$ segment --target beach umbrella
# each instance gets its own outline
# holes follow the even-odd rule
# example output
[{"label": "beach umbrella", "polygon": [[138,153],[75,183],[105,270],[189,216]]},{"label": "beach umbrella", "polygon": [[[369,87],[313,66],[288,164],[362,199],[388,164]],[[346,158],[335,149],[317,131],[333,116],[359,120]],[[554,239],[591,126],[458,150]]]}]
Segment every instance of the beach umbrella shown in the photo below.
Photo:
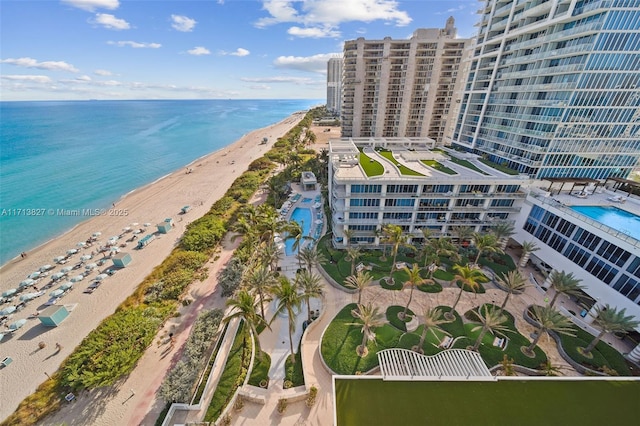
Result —
[{"label": "beach umbrella", "polygon": [[20,296],[20,301],[29,301],[41,295],[42,294],[36,293],[28,293]]},{"label": "beach umbrella", "polygon": [[82,242],[79,242],[75,245],[80,248],[81,248],[87,245],[85,244],[87,243],[80,241]]},{"label": "beach umbrella", "polygon": [[85,269],[90,270],[97,268],[97,264],[95,263],[90,263],[86,265],[85,264]]},{"label": "beach umbrella", "polygon": [[25,319],[22,319],[18,320],[9,325],[9,329],[12,330],[16,330],[20,328],[26,324],[27,320]]},{"label": "beach umbrella", "polygon": [[107,278],[108,278],[109,275],[104,273],[96,276],[95,279],[97,281],[101,281]]},{"label": "beach umbrella", "polygon": [[65,252],[69,255],[72,255],[78,253],[78,250],[76,249],[70,249]]},{"label": "beach umbrella", "polygon": [[73,282],[66,282],[59,286],[59,290],[60,289],[64,291],[68,290],[72,288],[74,284]]},{"label": "beach umbrella", "polygon": [[102,233],[100,232],[94,232],[92,235],[92,237],[96,238],[102,235]]},{"label": "beach umbrella", "polygon": [[41,272],[37,271],[32,273],[28,276],[28,278],[33,279],[39,278],[41,274]]},{"label": "beach umbrella", "polygon": [[14,288],[6,290],[2,293],[2,297],[9,297],[16,293],[17,291],[18,290]]},{"label": "beach umbrella", "polygon": [[35,284],[35,281],[32,279],[27,279],[20,282],[19,287],[20,288],[22,288],[30,286]]},{"label": "beach umbrella", "polygon": [[72,271],[73,270],[73,266],[68,266],[63,268],[62,268],[60,272],[63,273],[67,274],[68,273]]},{"label": "beach umbrella", "polygon": [[84,277],[83,275],[78,275],[74,277],[69,280],[74,283],[77,282],[81,281],[85,278]]},{"label": "beach umbrella", "polygon": [[133,231],[133,234],[137,234],[136,235],[141,233],[141,230],[137,229]]},{"label": "beach umbrella", "polygon": [[134,222],[129,225],[133,227],[139,226],[139,223],[138,222]]},{"label": "beach umbrella", "polygon": [[64,290],[63,290],[59,288],[50,293],[50,296],[53,297],[58,297],[63,294],[64,294]]},{"label": "beach umbrella", "polygon": [[80,260],[83,261],[89,260],[93,257],[92,256],[87,254],[88,255],[84,255],[80,257]]},{"label": "beach umbrella", "polygon": [[62,278],[67,274],[63,272],[58,272],[53,274],[52,273],[51,279],[54,281],[58,280]]},{"label": "beach umbrella", "polygon": [[120,251],[121,250],[117,247],[111,247],[111,252],[115,252],[116,253]]},{"label": "beach umbrella", "polygon": [[52,265],[48,264],[41,266],[39,269],[40,272],[45,272],[50,270],[54,268]]},{"label": "beach umbrella", "polygon": [[17,308],[14,306],[9,306],[1,310],[0,311],[0,315],[4,316],[9,315],[16,311]]},{"label": "beach umbrella", "polygon": [[53,259],[53,260],[55,263],[59,263],[64,260],[65,260],[65,257],[63,256],[58,256]]},{"label": "beach umbrella", "polygon": [[152,224],[148,222],[143,224],[145,227],[148,227],[152,225]]},{"label": "beach umbrella", "polygon": [[122,229],[124,232],[128,232],[131,231],[131,227],[126,227]]}]

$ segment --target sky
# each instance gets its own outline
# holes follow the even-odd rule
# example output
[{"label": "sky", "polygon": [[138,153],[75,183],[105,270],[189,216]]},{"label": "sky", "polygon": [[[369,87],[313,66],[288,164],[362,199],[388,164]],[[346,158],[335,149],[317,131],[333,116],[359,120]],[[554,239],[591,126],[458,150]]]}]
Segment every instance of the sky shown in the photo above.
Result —
[{"label": "sky", "polygon": [[443,28],[448,17],[454,16],[459,37],[472,37],[476,35],[477,10],[482,4],[475,0],[205,0],[0,0],[0,100],[169,99],[326,99],[326,65],[329,58],[341,56],[344,41],[363,37],[367,39],[408,39],[417,28]]}]

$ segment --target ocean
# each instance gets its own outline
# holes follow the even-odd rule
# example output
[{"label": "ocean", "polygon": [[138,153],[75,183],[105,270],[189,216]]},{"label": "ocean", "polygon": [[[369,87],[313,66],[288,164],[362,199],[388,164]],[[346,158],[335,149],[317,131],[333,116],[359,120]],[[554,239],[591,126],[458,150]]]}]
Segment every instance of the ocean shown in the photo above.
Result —
[{"label": "ocean", "polygon": [[74,101],[0,102],[0,264],[65,232],[87,218],[56,213],[62,210],[106,208],[126,194],[183,167],[200,157],[223,148],[250,131],[278,122],[297,111],[306,110],[324,102],[319,100],[134,100],[130,101]]}]

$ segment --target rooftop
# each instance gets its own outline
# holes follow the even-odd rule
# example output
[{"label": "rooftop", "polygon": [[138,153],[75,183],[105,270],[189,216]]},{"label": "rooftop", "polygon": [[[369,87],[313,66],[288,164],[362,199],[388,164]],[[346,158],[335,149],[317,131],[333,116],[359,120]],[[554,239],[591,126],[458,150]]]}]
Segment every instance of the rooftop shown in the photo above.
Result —
[{"label": "rooftop", "polygon": [[444,147],[435,147],[433,140],[426,138],[344,138],[330,140],[330,161],[332,161],[335,175],[338,179],[369,180],[383,179],[388,180],[420,179],[457,180],[481,180],[502,179],[529,180],[527,175],[510,175],[481,162],[476,154],[463,153]]}]

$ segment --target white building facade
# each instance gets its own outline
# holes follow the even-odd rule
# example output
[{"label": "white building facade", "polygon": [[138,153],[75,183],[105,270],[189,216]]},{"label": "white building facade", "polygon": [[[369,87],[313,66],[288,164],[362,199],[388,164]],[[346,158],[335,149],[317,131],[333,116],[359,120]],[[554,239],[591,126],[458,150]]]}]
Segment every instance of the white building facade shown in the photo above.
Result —
[{"label": "white building facade", "polygon": [[471,39],[456,39],[456,30],[453,18],[449,18],[444,29],[418,29],[410,39],[395,40],[388,37],[382,40],[366,40],[362,38],[345,42],[343,54],[342,107],[342,137],[428,137],[439,142],[452,131],[459,107],[459,95],[466,79],[462,77],[463,64]]}]

